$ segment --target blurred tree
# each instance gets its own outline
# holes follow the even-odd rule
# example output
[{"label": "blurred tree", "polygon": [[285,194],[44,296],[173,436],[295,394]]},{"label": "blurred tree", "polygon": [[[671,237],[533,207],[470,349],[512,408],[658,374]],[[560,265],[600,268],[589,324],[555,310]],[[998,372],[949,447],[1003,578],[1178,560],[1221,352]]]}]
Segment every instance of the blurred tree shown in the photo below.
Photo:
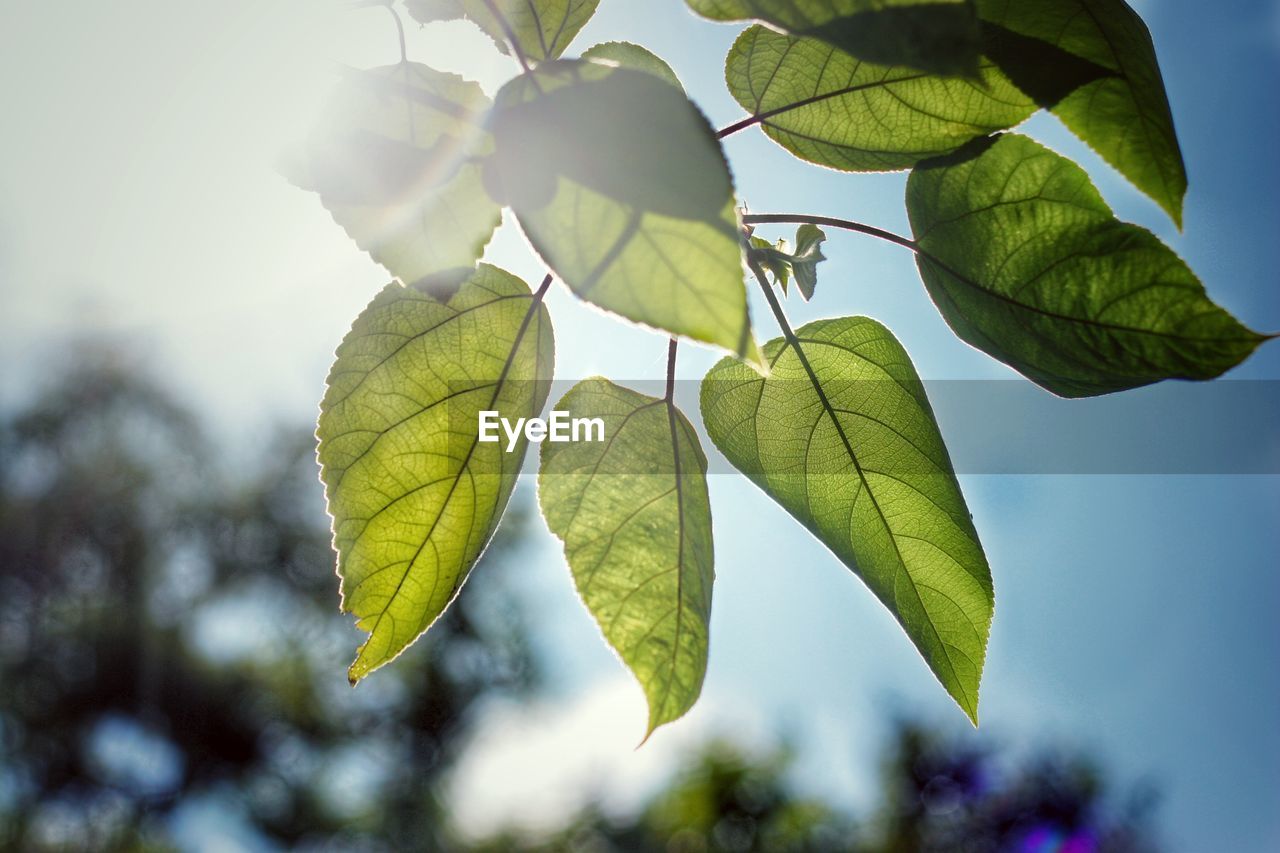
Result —
[{"label": "blurred tree", "polygon": [[78,350],[68,375],[0,428],[0,679],[0,846],[30,849],[104,849],[165,843],[195,807],[243,820],[251,837],[285,844],[430,849],[446,843],[436,786],[481,697],[493,690],[526,691],[536,679],[520,620],[500,581],[503,550],[521,526],[519,506],[485,561],[486,583],[473,585],[403,665],[353,692],[337,664],[359,640],[349,618],[336,613],[332,554],[309,431],[288,432],[266,443],[249,481],[228,477],[199,423],[117,350],[87,345]]},{"label": "blurred tree", "polygon": [[248,847],[354,850],[771,851],[1105,853],[1154,850],[1146,820],[1150,797],[1119,808],[1108,802],[1100,773],[1081,761],[1038,757],[1014,766],[965,739],[950,738],[901,722],[881,776],[882,806],[864,822],[795,790],[789,751],[750,756],[727,742],[710,742],[636,815],[617,817],[592,807],[547,840],[504,835],[473,845],[451,833],[441,787],[484,697],[497,690],[525,694],[539,683],[521,615],[501,578],[529,510],[515,503],[480,568],[486,582],[471,585],[407,660],[352,691],[340,665],[361,636],[334,606],[333,559],[309,431],[284,432],[263,444],[247,478],[228,470],[198,422],[116,348],[84,345],[73,352],[69,370],[21,412],[0,420],[0,817],[0,849],[93,850],[193,847],[205,837],[210,822]]},{"label": "blurred tree", "polygon": [[577,851],[584,853],[631,851],[678,853],[823,853],[840,850],[849,853],[1147,853],[1158,849],[1149,820],[1155,797],[1140,789],[1129,803],[1114,804],[1104,794],[1101,774],[1081,759],[1064,760],[1040,753],[1012,763],[973,745],[972,737],[949,737],[900,720],[879,781],[883,802],[870,821],[858,822],[823,802],[798,795],[792,783],[792,756],[786,749],[751,757],[729,742],[710,742],[640,814],[619,820],[591,808],[555,837],[533,843],[510,835],[498,836],[481,846],[485,850]]}]

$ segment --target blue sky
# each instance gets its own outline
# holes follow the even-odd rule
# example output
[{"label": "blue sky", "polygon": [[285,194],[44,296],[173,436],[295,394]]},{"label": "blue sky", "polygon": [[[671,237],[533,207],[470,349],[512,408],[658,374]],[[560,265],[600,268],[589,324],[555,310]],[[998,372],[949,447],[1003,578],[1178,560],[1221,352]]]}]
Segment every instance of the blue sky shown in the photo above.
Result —
[{"label": "blue sky", "polygon": [[[0,39],[0,92],[7,114],[0,198],[0,393],[12,400],[39,380],[64,333],[93,330],[133,337],[227,439],[232,455],[250,456],[273,424],[311,419],[334,346],[386,276],[351,245],[312,198],[288,186],[272,169],[278,154],[302,135],[338,64],[369,65],[395,61],[395,33],[385,12],[294,0],[193,5],[127,0],[114,4],[28,4],[7,13]],[[1272,612],[1280,598],[1280,477],[965,476],[964,486],[993,566],[998,601],[981,706],[983,729],[1013,741],[1093,747],[1124,780],[1151,774],[1167,795],[1161,817],[1175,850],[1280,850],[1280,628]],[[703,705],[635,753],[644,705],[577,601],[556,543],[536,523],[520,574],[525,596],[543,627],[538,644],[556,669],[553,696],[535,708],[496,708],[458,782],[460,809],[482,825],[539,787],[566,802],[600,780],[624,802],[692,739],[727,726],[761,740],[783,731],[800,747],[800,785],[863,803],[888,709],[905,709],[950,726],[965,724],[888,614],[828,552],[744,479],[723,474],[711,482],[718,569],[709,672]],[[1280,147],[1280,8],[1273,2],[1140,2],[1157,44],[1190,177],[1184,233],[1051,119],[1037,116],[1024,130],[1083,163],[1120,217],[1152,228],[1186,258],[1218,301],[1255,329],[1280,330],[1280,170],[1274,158]],[[899,335],[925,378],[1007,378],[1009,370],[956,340],[930,304],[903,249],[854,235],[832,235],[816,303],[789,302],[793,322],[854,312],[879,318]],[[753,130],[727,141],[739,191],[754,211],[801,211],[840,215],[906,232],[902,174],[846,175],[802,164]],[[641,42],[668,60],[717,126],[741,115],[722,85],[723,58],[738,28],[698,21],[677,0],[605,1],[574,47],[617,38]],[[585,309],[558,285],[551,293],[561,379],[601,373],[626,381],[661,377],[664,339]],[[409,33],[411,57],[479,79],[491,92],[513,69],[473,29],[455,24]],[[488,257],[531,281],[542,274],[514,228],[503,228]],[[1232,376],[1280,380],[1280,344],[1271,344]],[[683,346],[680,376],[695,380],[718,356]],[[568,750],[587,756],[548,782],[533,768]],[[1179,385],[1174,392],[1203,418],[1210,399],[1199,385]],[[762,339],[775,334],[759,301],[752,306]],[[1259,442],[1275,435],[1273,422],[1255,425]],[[482,804],[469,791],[497,791]]]}]

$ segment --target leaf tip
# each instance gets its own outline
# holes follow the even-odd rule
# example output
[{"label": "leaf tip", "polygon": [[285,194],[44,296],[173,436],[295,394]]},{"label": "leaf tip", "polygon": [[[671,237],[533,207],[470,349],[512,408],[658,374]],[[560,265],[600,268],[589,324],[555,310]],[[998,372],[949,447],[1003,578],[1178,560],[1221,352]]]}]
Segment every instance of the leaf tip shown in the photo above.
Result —
[{"label": "leaf tip", "polygon": [[637,751],[647,744],[654,733],[661,727],[683,716],[683,712],[674,717],[664,718],[660,715],[657,707],[650,704],[648,721],[644,735],[634,749]]},{"label": "leaf tip", "polygon": [[739,353],[739,358],[761,376],[767,378],[770,374],[770,368],[764,357],[763,353],[752,336],[747,338],[747,344],[743,352]]}]

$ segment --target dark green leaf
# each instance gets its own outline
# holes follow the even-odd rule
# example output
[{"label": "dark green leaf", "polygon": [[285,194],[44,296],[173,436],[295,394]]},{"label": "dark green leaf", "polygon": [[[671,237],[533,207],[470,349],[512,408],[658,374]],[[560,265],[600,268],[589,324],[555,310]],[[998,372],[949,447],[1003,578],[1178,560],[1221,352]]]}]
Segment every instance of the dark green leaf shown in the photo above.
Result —
[{"label": "dark green leaf", "polygon": [[1150,196],[1181,226],[1182,204],[1188,182],[1151,36],[1141,18],[1122,0],[977,0],[980,13],[988,28],[989,53],[1016,84],[1059,117],[1067,126],[1143,192]]},{"label": "dark green leaf", "polygon": [[1056,394],[1071,397],[1095,395],[1134,387],[1169,378],[1210,379],[1239,363],[1264,340],[1209,300],[1201,283],[1180,258],[1147,230],[1117,220],[1079,166],[1020,135],[1006,135],[943,160],[918,167],[908,181],[907,206],[919,249],[918,266],[930,294],[951,327],[964,340],[1008,364]]},{"label": "dark green leaf", "polygon": [[490,103],[477,84],[413,63],[346,73],[323,122],[298,156],[284,166],[289,179],[304,189],[315,191],[334,218],[360,247],[405,284],[425,283],[442,274],[473,268],[501,219],[501,208],[484,193],[477,157],[491,153],[493,141],[482,125]]},{"label": "dark green leaf", "polygon": [[[526,58],[534,63],[558,58],[596,10],[600,0],[495,0],[495,5],[513,34]],[[503,53],[508,52],[506,30],[484,0],[406,0],[406,6],[413,17],[421,23],[445,20],[469,19],[491,38]]]},{"label": "dark green leaf", "polygon": [[582,53],[582,59],[615,64],[623,67],[650,73],[668,82],[683,92],[683,87],[675,73],[666,62],[645,48],[628,42],[616,41],[596,44]]},{"label": "dark green leaf", "polygon": [[1019,123],[1036,111],[1036,104],[1016,88],[991,63],[984,60],[975,79],[946,78],[906,68],[870,64],[816,39],[790,37],[756,25],[745,30],[731,49],[726,64],[726,81],[731,94],[758,122],[769,137],[804,160],[848,171],[877,171],[906,168],[923,159],[954,150],[969,140]]},{"label": "dark green leaf", "polygon": [[977,71],[980,48],[980,31],[972,0],[686,0],[694,11],[713,20],[758,20],[791,35],[815,37],[859,59],[881,65],[901,65],[943,75],[972,75]]},{"label": "dark green leaf", "polygon": [[925,393],[907,354],[888,330],[868,317],[849,317],[813,322],[797,330],[795,343],[778,338],[763,347],[772,371],[767,379],[728,358],[716,364],[702,384],[701,409],[709,436],[728,460],[795,517],[851,569],[894,614],[946,690],[976,724],[979,687],[994,603],[991,574]]},{"label": "dark green leaf", "polygon": [[513,452],[505,453],[505,443],[477,442],[479,410],[495,410],[511,420],[538,415],[545,401],[553,365],[553,338],[548,314],[523,281],[494,267],[482,264],[446,302],[393,282],[362,313],[339,348],[321,407],[318,454],[338,555],[343,610],[355,614],[358,627],[369,634],[348,674],[352,684],[398,655],[433,623],[455,596],[495,530],[515,484],[525,449],[523,437]]},{"label": "dark green leaf", "polygon": [[646,695],[650,710],[647,734],[689,711],[700,693],[707,665],[708,633],[714,575],[711,518],[706,479],[706,459],[697,436],[687,419],[668,400],[646,396],[599,377],[580,381],[554,408],[574,418],[600,418],[605,441],[544,442],[538,488],[541,507],[551,531],[562,539],[579,594],[607,640],[638,679]]},{"label": "dark green leaf", "polygon": [[484,169],[489,191],[512,207],[527,238],[548,265],[579,297],[636,322],[725,348],[746,358],[759,358],[748,319],[734,191],[728,167],[710,124],[680,91],[653,74],[586,61],[556,61],[509,82],[497,96],[492,125],[498,151]]}]

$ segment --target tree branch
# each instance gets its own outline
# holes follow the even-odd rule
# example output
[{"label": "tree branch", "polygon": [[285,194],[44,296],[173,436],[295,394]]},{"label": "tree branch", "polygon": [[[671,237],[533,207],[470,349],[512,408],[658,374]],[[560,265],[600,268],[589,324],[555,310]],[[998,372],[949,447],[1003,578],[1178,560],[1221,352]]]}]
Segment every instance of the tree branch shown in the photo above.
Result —
[{"label": "tree branch", "polygon": [[782,213],[784,214],[745,214],[741,220],[747,225],[773,223],[804,223],[839,228],[879,238],[919,253],[920,249],[918,244],[912,240],[892,232],[859,222],[831,217],[803,214]]}]

